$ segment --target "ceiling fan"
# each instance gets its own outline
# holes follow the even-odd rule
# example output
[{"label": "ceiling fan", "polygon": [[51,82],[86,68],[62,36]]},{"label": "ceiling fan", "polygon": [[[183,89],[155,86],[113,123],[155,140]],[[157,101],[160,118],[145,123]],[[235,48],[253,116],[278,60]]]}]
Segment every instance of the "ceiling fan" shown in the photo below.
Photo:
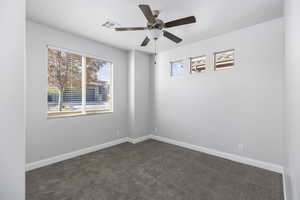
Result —
[{"label": "ceiling fan", "polygon": [[[149,30],[150,33],[155,41],[162,35],[167,38],[176,43],[181,43],[182,39],[167,31],[165,29],[177,26],[189,24],[194,23],[196,22],[196,18],[193,16],[187,17],[164,23],[163,21],[158,18],[159,14],[159,10],[153,10],[153,13],[149,5],[141,4],[143,5],[139,5],[139,7],[143,13],[147,20],[147,23],[145,27],[123,27],[115,28],[115,31],[134,31],[145,30]],[[141,44],[142,47],[146,46],[150,41],[150,38],[147,36],[143,41]]]}]

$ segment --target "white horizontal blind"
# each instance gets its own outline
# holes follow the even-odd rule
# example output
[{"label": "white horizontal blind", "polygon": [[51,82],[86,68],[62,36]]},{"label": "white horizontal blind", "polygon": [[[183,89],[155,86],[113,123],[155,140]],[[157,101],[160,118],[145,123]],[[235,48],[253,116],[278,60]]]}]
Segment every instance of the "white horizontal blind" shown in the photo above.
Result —
[{"label": "white horizontal blind", "polygon": [[66,85],[64,89],[63,101],[64,105],[64,110],[72,112],[76,112],[81,111],[82,101],[82,88],[81,90],[82,82],[82,57],[79,55],[69,53],[65,53],[67,54],[67,58],[68,72]]}]

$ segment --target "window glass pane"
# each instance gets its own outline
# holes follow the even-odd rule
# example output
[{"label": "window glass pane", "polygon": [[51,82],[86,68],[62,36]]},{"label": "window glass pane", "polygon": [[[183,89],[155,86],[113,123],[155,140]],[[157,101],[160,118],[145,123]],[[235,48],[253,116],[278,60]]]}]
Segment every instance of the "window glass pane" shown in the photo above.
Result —
[{"label": "window glass pane", "polygon": [[48,113],[55,112],[53,113],[61,112],[65,113],[72,112],[81,112],[82,106],[82,58],[80,55],[65,52],[54,49],[48,49]]},{"label": "window glass pane", "polygon": [[195,73],[202,72],[206,70],[206,56],[200,56],[198,57],[190,58],[190,71],[191,73]]},{"label": "window glass pane", "polygon": [[109,62],[98,59],[87,57],[86,60],[86,80],[87,78],[86,85],[86,109],[87,111],[96,110],[111,110],[111,91],[112,87],[111,83],[112,71],[112,64]]},{"label": "window glass pane", "polygon": [[215,53],[215,70],[221,69],[225,69],[232,68],[234,65],[234,50],[226,50],[228,51],[224,51]]},{"label": "window glass pane", "polygon": [[171,62],[171,76],[180,76],[184,75],[184,65],[183,61],[174,61],[176,62]]}]

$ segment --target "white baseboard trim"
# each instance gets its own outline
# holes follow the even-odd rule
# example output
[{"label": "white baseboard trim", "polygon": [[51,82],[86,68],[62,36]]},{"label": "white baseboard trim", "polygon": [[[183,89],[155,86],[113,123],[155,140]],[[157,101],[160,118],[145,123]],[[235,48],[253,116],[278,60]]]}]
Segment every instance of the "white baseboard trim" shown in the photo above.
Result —
[{"label": "white baseboard trim", "polygon": [[128,142],[133,143],[131,144],[136,144],[140,142],[147,141],[145,140],[151,139],[151,136],[153,135],[148,135],[144,136],[136,138],[131,138],[129,137],[127,138]]},{"label": "white baseboard trim", "polygon": [[123,143],[128,142],[135,144],[151,139],[175,145],[197,151],[205,153],[227,159],[241,163],[257,167],[276,172],[282,173],[284,180],[285,185],[285,176],[284,172],[283,167],[278,165],[257,160],[256,160],[241,156],[227,153],[212,149],[183,142],[178,141],[164,137],[159,136],[155,135],[147,135],[142,137],[134,138],[126,137],[112,141],[102,144],[90,147],[76,151],[56,156],[38,161],[26,164],[26,171],[28,171],[42,167],[59,162],[79,156],[93,152],[113,146]]},{"label": "white baseboard trim", "polygon": [[179,146],[193,150],[205,153],[219,157],[227,159],[241,163],[249,165],[268,170],[283,174],[283,167],[279,165],[274,164],[245,157],[228,153],[222,152],[217,150],[204,147],[191,144],[174,140],[168,138],[155,135],[150,135],[149,139],[150,138],[159,141]]},{"label": "white baseboard trim", "polygon": [[46,166],[52,164],[59,162],[76,157],[93,152],[103,149],[113,146],[123,143],[128,142],[128,138],[126,137],[123,138],[115,140],[102,144],[90,147],[76,151],[60,155],[52,157],[38,161],[27,164],[26,165],[26,171],[28,171]]}]

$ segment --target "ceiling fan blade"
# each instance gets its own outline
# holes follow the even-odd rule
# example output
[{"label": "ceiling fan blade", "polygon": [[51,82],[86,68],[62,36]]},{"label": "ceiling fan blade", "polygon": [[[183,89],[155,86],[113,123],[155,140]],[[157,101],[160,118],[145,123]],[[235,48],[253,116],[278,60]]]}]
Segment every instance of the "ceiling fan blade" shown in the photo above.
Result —
[{"label": "ceiling fan blade", "polygon": [[167,28],[177,26],[189,24],[194,23],[196,22],[196,18],[194,16],[190,16],[190,17],[183,18],[172,21],[165,23],[165,27]]},{"label": "ceiling fan blade", "polygon": [[169,39],[176,43],[180,43],[182,40],[182,39],[169,32],[164,30],[163,32],[163,36],[164,36]]},{"label": "ceiling fan blade", "polygon": [[149,5],[144,4],[140,4],[142,5],[139,5],[139,7],[143,13],[147,20],[150,24],[154,24],[156,21],[156,20]]},{"label": "ceiling fan blade", "polygon": [[145,27],[118,27],[120,28],[115,28],[115,31],[135,31],[142,30],[146,30],[149,28]]},{"label": "ceiling fan blade", "polygon": [[143,41],[141,45],[142,47],[146,46],[149,42],[150,40],[148,36],[143,40]]}]

